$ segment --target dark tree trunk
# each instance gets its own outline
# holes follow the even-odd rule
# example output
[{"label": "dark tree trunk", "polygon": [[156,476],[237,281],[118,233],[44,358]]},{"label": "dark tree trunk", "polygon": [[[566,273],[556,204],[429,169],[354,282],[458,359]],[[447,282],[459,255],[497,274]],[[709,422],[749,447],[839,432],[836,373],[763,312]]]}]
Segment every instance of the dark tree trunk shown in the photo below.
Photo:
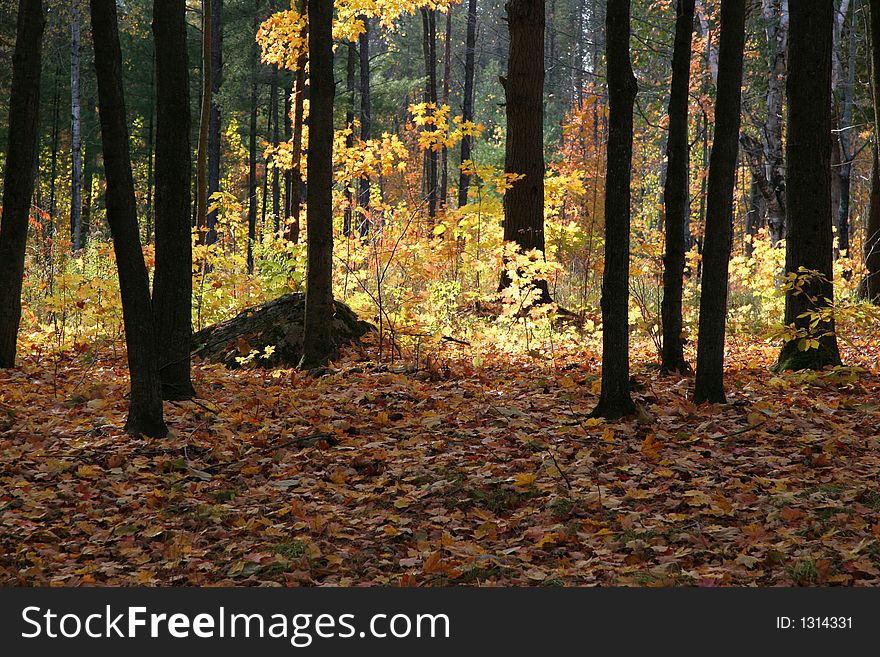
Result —
[{"label": "dark tree trunk", "polygon": [[[257,75],[259,63],[259,47],[255,41],[251,44],[250,63],[250,81],[251,89],[249,127],[249,146],[248,201],[247,228],[248,234],[247,253],[246,257],[248,274],[254,274],[254,248],[256,240],[257,208],[257,130],[258,108],[258,92]],[[260,0],[255,0],[254,33],[256,33],[259,21]]]},{"label": "dark tree trunk", "polygon": [[[854,155],[852,145],[852,129],[854,102],[858,17],[858,8],[856,3],[852,1],[851,16],[848,37],[848,48],[846,64],[846,79],[842,81],[840,97],[840,123],[837,144],[839,148],[841,163],[837,171],[840,193],[840,200],[835,217],[837,232],[837,245],[835,256],[841,255],[850,256],[850,215],[852,174]],[[843,48],[838,45],[838,52]]]},{"label": "dark tree trunk", "polygon": [[[544,43],[545,9],[543,0],[509,0],[506,5],[507,19],[510,38],[507,77],[501,79],[506,97],[507,134],[505,156],[505,173],[524,176],[505,192],[503,203],[504,213],[504,241],[516,243],[521,252],[539,250],[542,258],[545,246],[544,223],[544,175],[545,171],[543,146],[544,92]],[[534,303],[547,303],[551,301],[547,281],[536,281],[539,295]],[[499,291],[509,287],[511,281],[506,264],[500,278]]]},{"label": "dark tree trunk", "polygon": [[790,5],[789,64],[787,86],[788,112],[786,156],[787,216],[786,274],[796,274],[803,269],[819,273],[821,277],[811,276],[800,291],[791,288],[786,292],[785,323],[818,339],[818,348],[803,349],[800,339],[789,340],[783,347],[778,362],[778,369],[816,369],[841,363],[833,319],[810,329],[811,317],[802,315],[824,310],[833,299],[833,240],[831,206],[831,85],[833,14],[833,3],[808,3],[797,1]]},{"label": "dark tree trunk", "polygon": [[880,138],[880,0],[870,0],[871,75],[873,99],[874,138],[872,147],[873,151],[869,209],[866,224],[863,256],[866,272],[865,278],[861,285],[863,296],[876,304],[880,304],[880,153],[878,153],[878,138]]},{"label": "dark tree trunk", "polygon": [[[360,106],[361,138],[363,142],[371,139],[371,99],[370,90],[371,80],[369,43],[370,39],[370,19],[366,16],[362,17],[365,31],[359,35],[359,72]],[[370,200],[370,180],[367,176],[359,180],[358,197],[358,204],[365,212],[369,210]],[[369,231],[369,221],[368,214],[364,214],[360,219],[360,230],[362,235],[366,235]]]},{"label": "dark tree trunk", "polygon": [[207,231],[205,240],[207,245],[217,242],[217,211],[209,208],[213,204],[212,196],[221,190],[220,174],[221,164],[221,135],[222,131],[220,106],[218,97],[222,81],[223,58],[222,53],[222,22],[223,0],[211,0],[211,89],[211,102],[209,119],[207,155],[208,159],[208,201],[209,209],[206,220]]},{"label": "dark tree trunk", "polygon": [[[472,122],[474,118],[474,90],[475,68],[477,0],[469,0],[468,7],[465,52],[464,90],[462,108],[462,118],[464,122]],[[467,204],[471,176],[462,171],[459,177],[458,206],[461,207]],[[472,159],[473,136],[466,135],[462,138],[461,147],[461,162],[464,163]]]},{"label": "dark tree trunk", "polygon": [[[423,27],[423,53],[425,61],[425,84],[424,103],[437,105],[436,36],[436,30],[435,9],[421,8]],[[425,168],[424,172],[425,184],[425,197],[427,201],[428,216],[432,220],[436,217],[438,182],[438,153],[432,149],[425,151]],[[433,130],[433,127],[425,126],[425,130]]]},{"label": "dark tree trunk", "polygon": [[59,126],[60,98],[60,67],[56,69],[53,99],[53,112],[51,146],[49,184],[49,193],[48,224],[45,237],[45,256],[49,278],[50,291],[52,290],[54,269],[52,259],[52,254],[56,232],[57,210],[56,195],[58,154],[60,134]]},{"label": "dark tree trunk", "polygon": [[82,245],[82,168],[83,160],[82,156],[80,79],[81,63],[81,36],[79,2],[72,2],[71,7],[71,118],[71,187],[70,210],[70,223],[71,245],[74,252],[79,250]]},{"label": "dark tree trunk", "polygon": [[28,223],[34,186],[39,108],[42,41],[45,22],[41,0],[18,0],[18,10],[16,42],[12,65],[12,82],[8,116],[9,128],[4,176],[2,215],[0,222],[0,368],[11,368],[15,366],[17,338],[21,316],[21,301]]},{"label": "dark tree trunk", "polygon": [[[346,137],[346,147],[350,149],[354,146],[355,136],[355,124],[354,126],[356,103],[356,70],[358,62],[358,55],[356,46],[354,42],[349,42],[347,46],[346,87],[347,100],[346,113],[346,128],[351,130]],[[354,191],[358,182],[354,179],[346,182],[344,193],[345,205],[343,219],[343,233],[346,238],[352,236],[353,221],[355,209]]]},{"label": "dark tree trunk", "polygon": [[192,249],[190,221],[191,201],[191,176],[189,69],[187,45],[185,0],[154,0],[153,25],[156,56],[157,107],[155,220],[156,224],[156,261],[153,288],[153,306],[158,342],[162,347],[159,360],[159,368],[164,398],[170,400],[188,399],[194,395],[190,367],[192,308]]},{"label": "dark tree trunk", "polygon": [[308,258],[305,317],[303,333],[303,360],[307,367],[324,365],[336,354],[336,347],[331,330],[334,313],[334,303],[332,285],[333,218],[332,214],[333,154],[333,112],[335,89],[333,73],[333,41],[332,34],[333,0],[310,0],[308,4],[309,34],[309,56],[311,73],[308,164],[309,194],[307,210]]},{"label": "dark tree trunk", "polygon": [[721,8],[721,24],[714,136],[709,165],[705,235],[703,247],[703,265],[700,304],[698,346],[695,386],[695,402],[722,403],[726,402],[723,379],[725,332],[728,290],[728,269],[732,238],[733,198],[735,184],[741,115],[741,93],[745,31],[745,0],[723,0]]},{"label": "dark tree trunk", "polygon": [[135,196],[129,149],[129,138],[122,80],[122,64],[117,22],[116,0],[90,0],[92,29],[99,97],[99,108],[107,189],[106,195],[107,215],[116,254],[131,382],[130,408],[126,428],[129,434],[162,437],[168,433],[163,418],[163,408],[157,354],[158,349],[147,272],[139,239]]},{"label": "dark tree trunk", "polygon": [[[443,105],[449,106],[451,63],[452,10],[451,4],[446,13],[446,22],[444,38],[444,61],[443,84],[443,93],[441,101]],[[440,154],[440,184],[438,196],[441,209],[445,209],[447,204],[448,190],[448,148],[444,145]]]},{"label": "dark tree trunk", "polygon": [[303,139],[305,87],[305,67],[307,63],[307,57],[302,54],[298,64],[295,83],[294,116],[292,158],[293,162],[292,181],[291,220],[288,239],[297,244],[300,238],[300,218],[303,189],[303,180],[301,166]]},{"label": "dark tree trunk", "polygon": [[605,259],[602,286],[601,304],[603,327],[602,371],[600,400],[593,412],[593,416],[615,419],[634,413],[635,407],[630,395],[629,380],[629,324],[628,320],[632,152],[633,148],[633,109],[637,92],[637,84],[632,70],[629,47],[630,41],[630,0],[608,0],[606,15],[606,47],[609,114],[605,207]]},{"label": "dark tree trunk", "polygon": [[[291,223],[293,196],[292,197],[293,176],[292,169],[285,169],[284,174],[284,198],[282,214],[283,218],[283,231],[285,239],[289,239],[291,232]],[[286,143],[292,143],[293,133],[292,102],[293,91],[292,82],[284,89],[284,133]]]},{"label": "dark tree trunk", "polygon": [[196,168],[196,205],[195,210],[196,220],[195,224],[200,231],[199,235],[200,244],[207,240],[207,233],[200,232],[207,229],[207,218],[209,205],[208,154],[210,135],[210,119],[212,108],[212,99],[213,83],[212,79],[213,60],[212,51],[213,39],[212,35],[213,25],[212,14],[213,0],[202,0],[202,58],[201,103],[200,124]]},{"label": "dark tree trunk", "polygon": [[[878,156],[878,147],[876,141],[872,146],[873,161],[872,165],[869,208],[865,231],[864,252],[863,256],[866,272],[865,278],[860,285],[861,297],[880,305],[880,156]],[[872,12],[876,11],[872,6]]]},{"label": "dark tree trunk", "polygon": [[682,303],[686,245],[685,241],[686,219],[689,212],[688,191],[689,148],[688,139],[688,114],[691,52],[694,18],[694,0],[677,0],[676,32],[672,65],[672,81],[668,113],[669,127],[667,146],[667,169],[664,193],[665,211],[665,240],[663,298],[661,306],[662,326],[662,371],[686,373],[690,368],[684,357],[682,335],[683,328]]},{"label": "dark tree trunk", "polygon": [[[280,145],[279,98],[280,100],[279,85],[279,72],[277,66],[272,71],[272,81],[270,97],[272,125],[271,140],[272,146],[276,148]],[[277,167],[272,167],[272,207],[274,231],[278,233],[280,226],[281,205],[280,172]]]},{"label": "dark tree trunk", "polygon": [[155,86],[156,82],[155,73],[157,58],[154,51],[152,73],[150,83],[150,90],[149,115],[147,131],[147,195],[145,207],[145,243],[150,244],[153,240],[153,211],[155,160],[155,108],[157,103]]}]

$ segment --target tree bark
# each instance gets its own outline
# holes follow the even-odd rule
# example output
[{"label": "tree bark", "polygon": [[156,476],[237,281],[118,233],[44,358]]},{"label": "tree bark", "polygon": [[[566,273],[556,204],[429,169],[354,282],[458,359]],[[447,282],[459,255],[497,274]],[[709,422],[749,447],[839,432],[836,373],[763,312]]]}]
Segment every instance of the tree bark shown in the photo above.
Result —
[{"label": "tree bark", "polygon": [[[477,0],[469,0],[468,7],[465,47],[465,68],[462,110],[462,121],[471,123],[474,119],[474,91],[475,69],[476,33],[477,7]],[[462,170],[459,177],[458,206],[462,207],[468,203],[468,195],[471,177]],[[464,164],[472,159],[473,137],[466,134],[462,139],[461,146],[461,163]]]},{"label": "tree bark", "polygon": [[303,143],[304,113],[305,85],[306,78],[305,69],[307,62],[307,57],[304,53],[299,59],[295,78],[294,116],[292,158],[293,162],[292,177],[291,223],[290,223],[288,239],[295,243],[299,242],[301,229],[300,224],[301,205],[303,190],[303,180],[301,166]]},{"label": "tree bark", "polygon": [[207,239],[207,234],[201,231],[207,230],[207,219],[209,203],[208,156],[210,133],[210,118],[212,107],[212,93],[213,89],[212,72],[213,66],[212,47],[213,43],[212,30],[213,26],[212,13],[213,0],[202,0],[202,91],[200,124],[196,168],[196,225],[199,230],[199,243],[205,243]]},{"label": "tree bark", "polygon": [[0,328],[0,368],[11,368],[15,366],[17,339],[21,316],[21,301],[28,223],[34,189],[39,109],[42,50],[42,40],[45,23],[42,0],[19,0],[18,7],[16,42],[12,65],[12,80],[8,119],[9,128],[4,176],[2,215],[0,222]]},{"label": "tree bark", "polygon": [[801,290],[790,289],[786,291],[785,322],[819,340],[818,348],[803,349],[800,339],[789,340],[781,349],[778,369],[819,369],[828,365],[840,365],[841,361],[835,333],[834,321],[821,321],[812,330],[810,313],[825,310],[833,302],[833,240],[831,206],[831,81],[833,26],[833,3],[816,3],[794,2],[791,6],[788,79],[787,83],[788,113],[786,155],[786,180],[788,188],[786,274],[797,274],[803,270],[818,272],[819,276],[811,276]]},{"label": "tree bark", "polygon": [[335,91],[333,72],[333,41],[332,36],[333,0],[308,0],[309,34],[309,54],[311,77],[310,91],[309,146],[308,154],[309,198],[307,209],[308,255],[305,316],[303,333],[303,360],[306,367],[314,367],[326,364],[337,352],[331,329],[334,311],[332,280],[333,230],[332,220],[333,148],[333,111]]},{"label": "tree bark", "polygon": [[[370,18],[363,15],[363,20],[365,31],[359,35],[359,74],[360,106],[361,140],[365,142],[371,138],[372,114],[370,89],[371,81],[369,40],[370,42]],[[370,177],[362,177],[359,182],[358,193],[358,204],[365,214],[360,218],[360,226],[361,234],[365,235],[369,232],[370,222],[367,212],[370,204]]]},{"label": "tree bark", "polygon": [[[246,259],[248,274],[254,274],[254,248],[256,241],[257,207],[257,130],[258,108],[258,89],[257,76],[259,64],[259,47],[255,40],[251,45],[250,60],[250,83],[251,87],[249,128],[248,199],[248,205],[247,224],[248,238]],[[254,27],[255,34],[259,23],[260,0],[255,0]]]},{"label": "tree bark", "polygon": [[70,75],[71,87],[71,156],[72,160],[71,173],[70,225],[72,250],[76,252],[82,247],[82,184],[83,180],[82,167],[81,108],[80,89],[81,37],[79,0],[74,0],[71,4],[71,71]]},{"label": "tree bark", "polygon": [[[351,131],[346,137],[346,148],[350,149],[354,147],[355,135],[356,83],[356,69],[358,62],[358,55],[356,46],[353,41],[346,44],[347,49],[346,84],[347,103],[346,110],[346,128]],[[355,214],[355,205],[354,191],[357,186],[357,181],[353,179],[346,181],[344,193],[345,203],[343,218],[343,236],[352,237],[353,222]]]},{"label": "tree bark", "polygon": [[669,125],[667,144],[667,169],[664,193],[665,213],[665,240],[663,298],[661,305],[662,341],[661,368],[663,372],[688,372],[690,368],[684,356],[682,336],[683,329],[682,304],[686,245],[685,234],[689,210],[688,190],[689,186],[688,175],[690,151],[688,141],[688,115],[691,53],[695,6],[694,0],[678,0],[676,7],[676,28],[672,67],[672,80],[668,113]]},{"label": "tree bark", "polygon": [[630,61],[630,0],[608,0],[606,15],[606,50],[609,111],[605,205],[605,259],[602,286],[601,304],[603,327],[602,373],[600,399],[592,415],[615,420],[632,413],[636,410],[630,395],[629,372],[629,323],[628,319],[630,243],[631,177],[633,143],[633,109],[638,89]]},{"label": "tree bark", "polygon": [[170,400],[190,399],[195,394],[192,386],[190,361],[192,313],[192,246],[190,221],[191,199],[190,99],[185,0],[154,0],[153,27],[156,54],[157,120],[155,178],[156,261],[153,288],[153,308],[157,331],[158,343],[162,345],[159,368],[164,398]]},{"label": "tree bark", "polygon": [[[451,60],[452,13],[452,4],[447,9],[446,16],[446,23],[444,37],[444,62],[442,104],[449,107]],[[439,204],[441,209],[445,209],[447,204],[448,190],[448,148],[444,145],[440,154],[440,184],[438,196]]]},{"label": "tree bark", "polygon": [[[436,30],[435,9],[421,8],[423,28],[423,53],[425,61],[425,83],[424,102],[429,105],[437,105],[436,37]],[[438,153],[431,148],[425,152],[425,167],[424,171],[425,185],[425,197],[427,202],[428,216],[431,221],[436,217],[438,184]],[[434,130],[433,127],[425,126],[426,130]],[[434,112],[430,108],[428,112]]]},{"label": "tree bark", "polygon": [[[270,97],[272,123],[271,142],[272,146],[276,148],[280,145],[279,101],[280,100],[279,71],[277,67],[273,67],[272,72],[272,81]],[[273,167],[272,172],[272,208],[274,230],[276,234],[280,230],[281,210],[280,172],[277,167]]]},{"label": "tree bark", "polygon": [[[858,15],[857,2],[852,2],[851,17],[848,33],[848,46],[844,72],[841,60],[839,95],[840,119],[835,147],[839,147],[840,165],[835,171],[840,192],[839,203],[834,214],[837,240],[835,251],[835,258],[841,255],[850,256],[850,208],[853,164],[854,156],[852,145],[852,130],[854,102]],[[836,49],[838,55],[842,49],[840,37]],[[838,17],[842,24],[845,20],[845,15]],[[845,8],[842,2],[841,11]],[[846,78],[842,79],[845,71]]]},{"label": "tree bark", "polygon": [[223,0],[211,0],[211,28],[210,32],[211,44],[210,62],[211,70],[211,100],[209,120],[207,153],[208,161],[208,202],[209,208],[206,221],[207,232],[205,238],[206,244],[214,244],[217,240],[217,222],[218,214],[216,210],[210,210],[213,195],[221,190],[220,170],[221,166],[221,140],[222,132],[221,113],[218,96],[222,82],[223,59],[222,52],[222,22]]},{"label": "tree bark", "polygon": [[117,23],[117,10],[115,0],[90,0],[92,29],[99,97],[99,108],[107,189],[106,194],[107,216],[113,240],[117,263],[131,382],[130,406],[126,429],[129,434],[163,437],[167,432],[163,417],[163,408],[157,354],[158,349],[147,273],[139,238],[136,206],[129,148],[129,137],[124,98],[122,75],[122,62]]},{"label": "tree bark", "polygon": [[873,161],[871,178],[869,210],[866,222],[863,255],[866,275],[860,286],[864,297],[876,304],[880,304],[880,153],[878,153],[878,139],[880,139],[880,0],[870,0],[870,4],[871,82],[873,104],[874,136],[872,148]]},{"label": "tree bark", "polygon": [[[506,7],[510,39],[507,77],[501,80],[505,91],[507,128],[505,156],[505,173],[523,176],[505,192],[503,203],[504,213],[504,241],[515,243],[521,252],[540,251],[542,258],[545,247],[544,222],[544,149],[543,136],[544,104],[544,43],[545,9],[543,0],[508,0]],[[534,281],[540,295],[534,303],[549,303],[551,299],[547,280]],[[510,286],[511,280],[506,265],[500,276],[499,291]]]},{"label": "tree bark", "polygon": [[698,347],[695,383],[695,402],[725,403],[723,375],[729,264],[732,238],[733,194],[735,186],[740,124],[744,42],[745,38],[745,0],[723,0],[721,7],[721,27],[717,90],[715,110],[715,130],[709,165],[705,235],[703,249],[702,285],[700,301]]}]

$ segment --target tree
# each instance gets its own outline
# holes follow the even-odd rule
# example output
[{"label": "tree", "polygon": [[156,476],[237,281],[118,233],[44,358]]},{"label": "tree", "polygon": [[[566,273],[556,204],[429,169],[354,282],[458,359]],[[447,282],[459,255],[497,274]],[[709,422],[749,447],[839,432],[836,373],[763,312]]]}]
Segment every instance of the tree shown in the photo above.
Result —
[{"label": "tree", "polygon": [[[218,98],[222,81],[223,59],[222,17],[223,7],[223,0],[211,0],[210,18],[211,22],[210,33],[210,82],[211,86],[207,152],[208,202],[210,206],[212,195],[220,191],[221,137],[222,128],[221,119],[221,112]],[[209,209],[206,222],[207,232],[205,240],[208,245],[217,242],[217,211]]]},{"label": "tree", "polygon": [[41,0],[19,0],[9,112],[9,128],[3,192],[2,220],[0,224],[0,320],[0,368],[11,368],[15,366],[17,338],[21,317],[21,299],[28,225],[34,184],[38,125],[42,52],[42,38],[45,22]]},{"label": "tree", "polygon": [[[212,12],[214,0],[202,0],[202,84],[200,121],[196,167],[196,225],[200,230],[207,229],[209,205],[208,156],[210,134],[210,118],[212,110],[212,101],[213,83],[212,79],[213,61],[212,51],[213,41],[213,25]],[[200,234],[200,242],[206,240],[208,234]]]},{"label": "tree", "polygon": [[828,365],[840,365],[841,361],[836,338],[833,316],[826,316],[833,301],[833,242],[831,196],[831,81],[833,26],[833,3],[793,2],[790,9],[789,64],[787,84],[788,114],[786,152],[786,181],[788,201],[786,219],[787,242],[786,257],[786,273],[790,280],[798,276],[798,284],[790,284],[786,292],[785,324],[799,332],[783,345],[777,365],[778,369],[819,369]]},{"label": "tree", "polygon": [[331,329],[335,311],[332,284],[333,229],[332,202],[333,167],[333,115],[335,88],[333,69],[333,40],[332,36],[333,0],[308,0],[308,16],[310,83],[309,143],[307,158],[309,193],[307,209],[307,229],[308,249],[305,314],[303,332],[303,361],[306,366],[313,367],[326,364],[335,354],[336,348]]},{"label": "tree", "polygon": [[629,380],[629,323],[628,318],[630,245],[631,177],[633,143],[633,109],[638,88],[632,69],[630,58],[630,0],[609,0],[606,13],[606,48],[608,97],[609,105],[605,210],[605,261],[602,282],[601,304],[603,329],[602,370],[600,399],[592,414],[596,417],[615,419],[634,413],[635,407],[630,395]]},{"label": "tree", "polygon": [[118,271],[131,384],[130,403],[126,429],[129,434],[163,437],[167,432],[163,417],[163,408],[157,357],[157,345],[147,272],[140,244],[134,188],[129,148],[129,138],[122,79],[122,61],[117,21],[116,0],[90,0],[91,16],[104,162],[107,184],[106,195],[107,217],[112,236]]},{"label": "tree", "polygon": [[[370,56],[369,46],[371,29],[369,16],[362,16],[364,30],[359,36],[359,73],[361,140],[365,142],[371,138],[372,114],[370,87],[371,83]],[[370,204],[370,182],[369,177],[365,176],[359,180],[358,199],[358,204],[366,213]],[[361,220],[362,234],[366,234],[370,224],[366,214]]]},{"label": "tree", "polygon": [[721,7],[721,30],[718,65],[717,91],[715,109],[715,131],[709,163],[706,220],[703,250],[703,272],[700,302],[697,363],[695,381],[695,402],[725,403],[723,379],[725,331],[727,306],[729,262],[732,237],[733,193],[735,185],[741,115],[741,94],[745,32],[745,0],[723,0]]},{"label": "tree", "polygon": [[[474,118],[474,89],[476,37],[477,0],[468,0],[468,8],[465,47],[465,75],[462,106],[462,120],[466,122],[472,122]],[[462,169],[459,179],[458,202],[460,208],[468,203],[468,193],[471,176]],[[471,160],[471,156],[473,144],[473,137],[467,133],[461,140],[461,160],[462,164]]]},{"label": "tree", "polygon": [[[501,79],[506,98],[505,110],[507,122],[505,157],[505,173],[520,176],[505,193],[503,204],[504,212],[504,241],[515,243],[522,252],[537,250],[543,253],[545,246],[544,223],[544,78],[544,45],[545,9],[543,0],[508,0],[506,7],[509,36],[509,51],[507,77]],[[537,284],[539,296],[535,303],[547,303],[551,301],[547,281],[541,279]],[[510,286],[510,277],[505,267],[500,279],[499,291]]]},{"label": "tree", "polygon": [[162,347],[159,370],[165,399],[178,400],[191,398],[194,394],[191,377],[192,251],[190,216],[191,208],[191,190],[190,107],[185,0],[154,0],[153,27],[155,41],[157,98],[155,184],[156,261],[153,292],[153,307],[159,343]]},{"label": "tree", "polygon": [[[434,8],[422,7],[421,11],[423,30],[423,53],[425,64],[425,83],[423,100],[426,105],[436,107],[438,100],[437,88],[436,43],[436,12]],[[437,207],[438,181],[438,153],[432,148],[425,151],[424,169],[425,189],[428,217],[432,220],[436,217]],[[432,130],[432,126],[426,125],[425,130]]]},{"label": "tree", "polygon": [[870,0],[871,69],[874,130],[874,139],[872,145],[872,166],[869,209],[866,223],[863,253],[866,275],[860,286],[863,297],[880,305],[880,152],[878,152],[878,138],[880,138],[880,0]]},{"label": "tree", "polygon": [[[246,258],[248,274],[254,274],[254,248],[256,241],[257,207],[257,128],[259,92],[257,77],[259,62],[259,48],[255,40],[250,45],[249,61],[250,91],[249,126],[248,167],[248,201],[247,224],[248,237]],[[254,13],[254,33],[259,22],[260,0],[255,0]]]},{"label": "tree", "polygon": [[79,0],[74,0],[71,4],[71,70],[70,74],[71,96],[71,177],[70,220],[71,241],[73,250],[78,251],[82,245],[82,152],[81,123],[80,83],[81,43],[80,16]]},{"label": "tree", "polygon": [[682,311],[683,279],[685,262],[687,218],[690,211],[688,193],[688,175],[690,151],[688,141],[688,112],[692,39],[695,10],[695,0],[678,0],[676,6],[676,24],[672,66],[672,80],[668,112],[669,124],[667,143],[667,171],[664,191],[665,213],[665,239],[663,297],[661,306],[662,326],[662,357],[661,367],[664,372],[675,372],[686,373],[690,368],[684,357],[682,335],[683,328]]}]

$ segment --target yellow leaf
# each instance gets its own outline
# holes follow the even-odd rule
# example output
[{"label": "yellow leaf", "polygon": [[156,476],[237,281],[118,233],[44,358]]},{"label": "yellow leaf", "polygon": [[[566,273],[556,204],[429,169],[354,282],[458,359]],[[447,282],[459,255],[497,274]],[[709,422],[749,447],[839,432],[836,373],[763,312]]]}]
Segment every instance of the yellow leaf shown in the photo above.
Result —
[{"label": "yellow leaf", "polygon": [[514,476],[515,481],[514,485],[521,488],[530,486],[537,480],[537,476],[532,473],[520,473]]}]

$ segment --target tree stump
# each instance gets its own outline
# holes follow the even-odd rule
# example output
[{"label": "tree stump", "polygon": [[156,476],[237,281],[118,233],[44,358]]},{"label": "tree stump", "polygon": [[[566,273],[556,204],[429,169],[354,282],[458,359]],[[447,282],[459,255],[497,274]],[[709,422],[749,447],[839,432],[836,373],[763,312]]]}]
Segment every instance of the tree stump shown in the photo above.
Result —
[{"label": "tree stump", "polygon": [[[193,335],[193,354],[206,361],[224,364],[229,367],[241,367],[240,358],[251,358],[247,363],[261,367],[297,367],[301,361],[305,297],[303,293],[293,293],[245,310],[233,318],[208,327]],[[376,330],[374,326],[359,319],[352,309],[340,301],[335,301],[335,314],[333,319],[332,334],[337,347],[355,343],[366,334]]]}]

